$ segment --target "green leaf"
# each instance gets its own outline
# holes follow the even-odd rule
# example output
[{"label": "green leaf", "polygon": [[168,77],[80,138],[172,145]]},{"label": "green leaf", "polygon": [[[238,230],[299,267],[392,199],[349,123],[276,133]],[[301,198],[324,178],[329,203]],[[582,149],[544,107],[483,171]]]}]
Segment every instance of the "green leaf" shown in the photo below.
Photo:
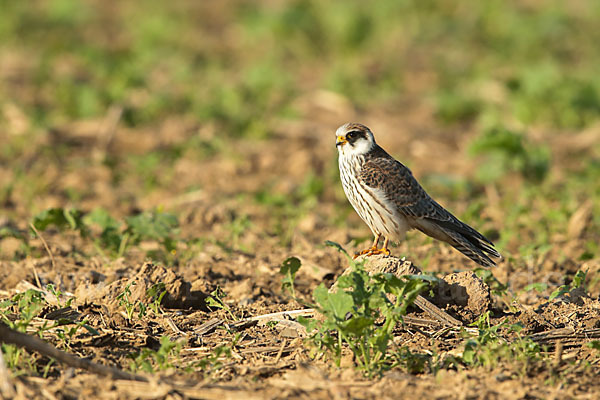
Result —
[{"label": "green leaf", "polygon": [[337,281],[337,284],[338,288],[343,289],[350,288],[354,287],[355,280],[353,275],[354,273],[353,271],[352,273],[345,275],[340,276]]},{"label": "green leaf", "polygon": [[578,270],[574,277],[572,282],[571,285],[572,288],[577,288],[582,287],[585,282],[585,280],[587,276],[587,271],[579,270]]},{"label": "green leaf", "polygon": [[223,309],[225,308],[225,305],[222,299],[227,296],[226,295],[226,294],[218,285],[217,288],[211,292],[211,296],[207,297],[206,302],[209,307],[213,307]]},{"label": "green leaf", "polygon": [[439,282],[439,278],[430,275],[422,274],[417,275],[413,274],[408,274],[410,275],[404,275],[404,277],[411,280],[420,281],[435,282]]},{"label": "green leaf", "polygon": [[82,324],[83,328],[87,330],[90,334],[94,335],[96,336],[101,334],[94,328],[87,324]]},{"label": "green leaf", "polygon": [[218,308],[220,309],[224,308],[223,304],[221,301],[209,296],[206,300],[206,304],[210,307]]},{"label": "green leaf", "polygon": [[465,347],[463,351],[462,360],[467,364],[473,364],[475,359],[476,349],[478,345],[474,340],[469,340],[465,343]]},{"label": "green leaf", "polygon": [[152,300],[153,300],[157,298],[162,298],[166,292],[166,286],[164,282],[160,282],[153,284],[151,287],[146,290],[146,297]]},{"label": "green leaf", "polygon": [[296,257],[289,257],[283,262],[281,267],[279,273],[284,276],[282,280],[282,290],[288,289],[291,293],[292,297],[295,297],[294,283],[296,275],[301,266],[301,261]]},{"label": "green leaf", "polygon": [[517,333],[521,332],[524,328],[523,324],[520,322],[518,323],[517,323],[510,325],[510,331],[513,332],[517,332]]},{"label": "green leaf", "polygon": [[290,277],[294,278],[301,265],[301,261],[296,257],[290,257],[284,261],[280,269],[280,274]]},{"label": "green leaf", "polygon": [[538,282],[540,283],[533,283],[528,285],[523,289],[527,292],[534,290],[541,293],[541,292],[545,291],[548,287],[548,284],[543,282]]},{"label": "green leaf", "polygon": [[588,342],[586,346],[595,350],[596,350],[600,351],[600,341],[596,340],[595,340]]},{"label": "green leaf", "polygon": [[356,336],[364,336],[369,327],[370,329],[374,324],[374,319],[369,317],[363,316],[354,316],[347,321],[346,320],[345,327],[345,331],[346,331]]},{"label": "green leaf", "polygon": [[559,287],[559,288],[552,292],[550,296],[549,295],[549,300],[552,300],[559,296],[561,296],[569,292],[569,289],[567,285],[563,285]]},{"label": "green leaf", "polygon": [[[321,284],[314,289],[313,293],[313,297],[318,304],[325,308],[328,306],[328,296],[329,294],[327,289],[322,282]],[[329,311],[329,308],[327,308],[326,311]]]},{"label": "green leaf", "polygon": [[335,248],[340,252],[344,253],[344,254],[348,255],[348,254],[344,248],[339,244],[335,242],[328,240],[326,240],[324,245]]},{"label": "green leaf", "polygon": [[351,312],[354,304],[352,296],[348,293],[340,290],[335,293],[329,293],[328,289],[321,283],[314,291],[313,294],[315,301],[322,307],[324,311],[332,314],[337,320],[345,320],[346,313]]},{"label": "green leaf", "polygon": [[[143,240],[149,240],[158,241],[162,246],[162,251],[150,251],[146,253],[148,257],[161,259],[164,258],[164,253],[171,254],[175,251],[177,243],[172,237],[179,233],[179,226],[177,218],[172,214],[156,211],[154,212],[147,212],[134,216],[126,218],[127,229],[124,231],[122,243],[128,244],[126,239],[131,238],[131,242],[137,244]],[[120,244],[119,251],[121,253],[124,246]]]},{"label": "green leaf", "polygon": [[146,212],[138,215],[126,218],[127,230],[131,233],[142,239],[149,239],[160,240],[168,238],[177,231],[179,224],[176,216],[168,213],[156,212]]},{"label": "green leaf", "polygon": [[80,230],[81,235],[85,233],[85,226],[82,222],[82,217],[83,213],[81,211],[74,209],[51,208],[38,213],[33,220],[33,224],[37,230],[45,230],[48,226],[52,225],[61,230],[68,228],[75,230]]},{"label": "green leaf", "polygon": [[320,322],[312,318],[307,318],[303,316],[298,316],[296,321],[306,328],[307,332],[311,332],[316,328],[319,323]]},{"label": "green leaf", "polygon": [[104,231],[111,229],[120,229],[121,223],[112,217],[105,209],[101,208],[95,208],[83,218],[84,223],[89,226],[90,225],[96,225],[100,227]]}]

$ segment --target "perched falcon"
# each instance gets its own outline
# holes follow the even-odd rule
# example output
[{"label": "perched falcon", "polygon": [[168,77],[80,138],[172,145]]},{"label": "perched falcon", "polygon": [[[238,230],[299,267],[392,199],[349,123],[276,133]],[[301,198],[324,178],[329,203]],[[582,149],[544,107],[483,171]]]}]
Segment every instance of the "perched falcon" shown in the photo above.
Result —
[{"label": "perched falcon", "polygon": [[[403,240],[407,231],[411,229],[417,229],[434,238],[448,243],[475,262],[483,266],[488,267],[497,265],[490,257],[501,257],[491,241],[469,226],[458,219],[430,197],[413,176],[410,170],[391,156],[376,143],[373,134],[368,127],[357,123],[348,123],[336,129],[336,145],[339,155],[339,168],[344,191],[352,206],[373,232],[375,238],[372,247],[354,255],[390,254],[388,246],[390,240],[397,242]],[[378,248],[379,239],[384,236],[383,248]]]}]

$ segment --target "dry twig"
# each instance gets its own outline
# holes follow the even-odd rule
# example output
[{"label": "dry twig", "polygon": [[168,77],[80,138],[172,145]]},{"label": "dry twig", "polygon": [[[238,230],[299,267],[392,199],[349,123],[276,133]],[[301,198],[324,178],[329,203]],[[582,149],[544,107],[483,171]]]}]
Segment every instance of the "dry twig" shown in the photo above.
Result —
[{"label": "dry twig", "polygon": [[50,357],[71,367],[83,369],[100,375],[112,377],[116,379],[131,380],[146,382],[146,378],[126,372],[116,368],[94,363],[86,359],[80,358],[60,350],[48,343],[36,337],[25,334],[12,329],[5,324],[0,322],[0,342],[8,344],[13,344],[19,347],[22,347],[28,350],[37,352],[45,356]]}]

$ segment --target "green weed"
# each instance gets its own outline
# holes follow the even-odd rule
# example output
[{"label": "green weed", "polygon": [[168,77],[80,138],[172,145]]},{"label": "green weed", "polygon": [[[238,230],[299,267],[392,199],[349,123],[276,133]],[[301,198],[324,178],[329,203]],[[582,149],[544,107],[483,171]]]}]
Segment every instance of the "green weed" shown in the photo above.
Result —
[{"label": "green weed", "polygon": [[[472,324],[478,328],[478,335],[474,338],[470,338],[465,341],[462,355],[460,361],[469,366],[482,366],[489,369],[493,369],[501,362],[515,362],[521,369],[520,371],[522,375],[526,374],[528,368],[533,362],[543,360],[542,349],[539,345],[528,338],[521,336],[520,332],[523,327],[518,324],[509,325],[505,322],[495,325],[491,325],[489,310],[481,316],[477,321]],[[512,333],[516,338],[509,343],[500,333],[501,329],[507,335]]]},{"label": "green weed", "polygon": [[557,297],[562,296],[570,292],[575,289],[580,288],[586,289],[585,284],[586,279],[587,275],[587,271],[579,270],[575,275],[572,280],[570,284],[564,284],[551,293],[548,300],[552,300]]},{"label": "green weed", "polygon": [[167,294],[166,287],[165,283],[159,282],[152,285],[146,292],[146,297],[148,300],[148,308],[150,308],[156,316],[162,315],[164,313],[160,307],[163,297]]},{"label": "green weed", "polygon": [[167,336],[162,336],[160,339],[160,346],[157,351],[147,348],[142,349],[141,351],[132,353],[127,356],[130,358],[130,368],[133,373],[140,370],[150,373],[161,371],[174,367],[173,362],[173,358],[177,358],[185,343],[182,341],[173,341]]},{"label": "green weed", "polygon": [[589,348],[599,351],[600,351],[600,341],[596,340],[591,340],[593,341],[588,342],[586,346]]},{"label": "green weed", "polygon": [[[42,292],[32,289],[17,294],[10,299],[2,301],[0,305],[2,312],[0,315],[5,323],[10,327],[19,331],[24,332],[31,322],[41,311],[46,305]],[[11,315],[11,311],[16,312],[16,317],[14,320],[8,317]]]},{"label": "green weed", "polygon": [[[46,301],[42,292],[32,289],[16,294],[10,299],[0,301],[0,320],[11,328],[23,332],[33,328],[35,334],[41,337],[45,332],[52,332],[59,340],[59,345],[69,348],[73,339],[82,329],[92,335],[99,335],[98,331],[89,325],[87,319],[76,321],[68,319],[60,319],[51,324],[49,320],[44,320],[43,324],[33,324],[34,318],[38,317],[43,310],[50,306]],[[36,357],[28,354],[24,349],[12,345],[2,344],[2,351],[8,367],[19,374],[31,372],[38,373],[40,366]],[[48,290],[59,300],[62,294],[59,290],[55,289],[53,285],[48,285]],[[46,375],[53,361],[44,366],[42,372]],[[61,306],[69,308],[72,298]]]},{"label": "green weed", "polygon": [[82,216],[85,215],[79,210],[74,209],[53,208],[42,211],[33,218],[33,224],[38,230],[43,231],[51,225],[60,230],[68,228],[72,230],[79,231],[82,236],[86,236],[88,232],[87,226],[83,222]]},{"label": "green weed", "polygon": [[233,313],[230,307],[223,300],[226,296],[226,294],[218,285],[217,288],[211,292],[211,296],[207,297],[206,304],[211,307],[218,309],[222,309],[226,311],[231,317],[233,321],[239,320]]},{"label": "green weed", "polygon": [[239,332],[232,336],[231,345],[223,345],[217,346],[212,350],[210,354],[192,365],[190,369],[193,370],[199,369],[206,375],[210,377],[225,366],[223,361],[231,358],[233,350],[237,345],[243,335]]},{"label": "green weed", "polygon": [[490,269],[484,268],[476,268],[475,271],[476,275],[483,280],[485,284],[489,286],[493,294],[500,296],[506,295],[508,289],[507,285],[502,283],[495,277]]},{"label": "green weed", "polygon": [[[414,300],[428,285],[425,281],[428,277],[407,276],[399,278],[391,274],[376,273],[370,276],[365,270],[362,262],[355,262],[339,244],[327,242],[346,255],[352,269],[349,274],[341,276],[337,282],[337,291],[329,291],[322,283],[313,291],[314,307],[324,317],[323,321],[299,318],[299,322],[305,326],[310,334],[308,341],[312,344],[316,353],[325,353],[332,357],[339,367],[343,348],[346,345],[353,353],[360,369],[368,376],[374,376],[389,368],[393,363],[392,357],[388,351],[389,345],[393,338],[393,330]],[[384,322],[380,324],[376,323],[379,318],[383,318]]]},{"label": "green weed", "polygon": [[126,285],[122,292],[117,296],[117,300],[119,300],[119,306],[123,306],[125,308],[128,321],[131,321],[135,311],[137,305],[142,304],[140,308],[139,313],[140,318],[145,315],[145,306],[140,302],[135,302],[130,299],[131,295],[131,291],[130,287],[136,285],[136,281],[132,281]]},{"label": "green weed", "polygon": [[135,216],[127,217],[126,220],[127,227],[124,232],[124,235],[129,235],[133,244],[138,244],[144,240],[148,240],[157,242],[162,245],[162,251],[151,251],[147,253],[151,258],[167,262],[176,251],[176,245],[175,236],[178,232],[179,223],[176,216],[171,214],[159,211],[153,212],[146,212]]},{"label": "green weed", "polygon": [[282,290],[288,290],[293,298],[297,297],[296,296],[294,286],[295,277],[297,273],[301,266],[301,261],[296,257],[290,257],[284,261],[280,269],[279,273],[283,276],[282,283]]},{"label": "green weed", "polygon": [[119,306],[123,306],[128,320],[132,321],[135,315],[138,319],[142,319],[147,315],[148,309],[153,312],[155,316],[159,316],[163,314],[161,307],[161,302],[163,298],[167,293],[165,284],[162,282],[155,283],[145,291],[146,301],[138,300],[134,302],[131,298],[131,286],[138,285],[134,280],[125,286],[122,292],[118,295],[116,299],[119,300]]}]

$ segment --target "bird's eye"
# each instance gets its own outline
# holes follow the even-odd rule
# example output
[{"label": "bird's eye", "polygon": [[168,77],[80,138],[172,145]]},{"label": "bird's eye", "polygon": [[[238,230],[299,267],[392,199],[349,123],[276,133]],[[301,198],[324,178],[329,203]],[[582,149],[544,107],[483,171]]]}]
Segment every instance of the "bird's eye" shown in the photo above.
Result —
[{"label": "bird's eye", "polygon": [[360,132],[354,131],[350,131],[352,132],[347,133],[346,137],[348,138],[346,139],[351,139],[357,137],[359,133]]}]

